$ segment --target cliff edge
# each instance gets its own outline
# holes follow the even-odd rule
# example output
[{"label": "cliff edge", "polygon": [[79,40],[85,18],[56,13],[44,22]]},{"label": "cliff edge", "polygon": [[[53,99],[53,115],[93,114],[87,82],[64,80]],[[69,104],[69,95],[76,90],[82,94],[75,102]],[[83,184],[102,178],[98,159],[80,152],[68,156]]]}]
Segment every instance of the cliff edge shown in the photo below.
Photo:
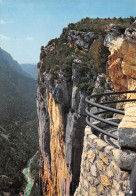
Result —
[{"label": "cliff edge", "polygon": [[[73,195],[79,184],[81,158],[83,147],[84,130],[86,125],[85,120],[85,106],[86,108],[85,100],[86,94],[99,93],[110,90],[114,87],[116,90],[127,89],[132,89],[132,84],[135,84],[135,77],[130,78],[132,71],[127,68],[127,63],[124,65],[124,62],[129,61],[133,70],[135,65],[132,57],[135,55],[135,44],[133,41],[133,35],[129,37],[127,35],[128,30],[123,27],[119,28],[114,26],[110,26],[110,31],[106,32],[107,26],[111,21],[102,19],[99,21],[99,25],[97,25],[98,20],[89,19],[87,18],[76,24],[71,24],[66,28],[63,31],[60,38],[52,40],[44,47],[43,45],[41,48],[40,60],[38,64],[39,72],[37,90],[37,110],[39,122],[39,137],[40,159],[40,195],[46,195],[59,196],[64,195],[68,196]],[[111,45],[118,43],[117,39],[121,39],[121,43],[125,44],[120,46],[113,49]],[[130,48],[131,57],[127,56],[124,50],[124,47]],[[124,86],[120,87],[120,83],[116,83],[119,77]],[[92,24],[87,28],[84,24]],[[106,78],[106,74],[107,70],[109,79]],[[129,47],[127,44],[127,36],[129,41]],[[126,70],[127,69],[131,72],[126,74]],[[84,31],[81,28],[83,23]],[[135,30],[131,33],[135,35]],[[115,64],[115,68],[113,68],[113,64]],[[122,70],[122,66],[124,66],[124,70]],[[132,83],[130,85],[129,78]]]}]

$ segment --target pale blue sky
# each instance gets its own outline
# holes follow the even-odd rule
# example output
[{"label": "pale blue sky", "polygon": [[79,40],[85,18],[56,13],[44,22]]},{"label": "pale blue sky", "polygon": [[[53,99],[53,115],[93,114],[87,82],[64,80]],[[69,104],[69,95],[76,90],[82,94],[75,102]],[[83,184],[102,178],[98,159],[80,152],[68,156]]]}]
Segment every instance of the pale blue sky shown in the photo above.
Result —
[{"label": "pale blue sky", "polygon": [[100,17],[123,17],[136,16],[136,0],[0,0],[0,46],[12,55],[14,59],[21,63],[37,63],[39,60],[40,49],[42,45],[46,45],[50,39],[57,37],[61,34],[63,28],[67,26],[70,22],[76,22],[86,17],[93,17],[91,18]]}]

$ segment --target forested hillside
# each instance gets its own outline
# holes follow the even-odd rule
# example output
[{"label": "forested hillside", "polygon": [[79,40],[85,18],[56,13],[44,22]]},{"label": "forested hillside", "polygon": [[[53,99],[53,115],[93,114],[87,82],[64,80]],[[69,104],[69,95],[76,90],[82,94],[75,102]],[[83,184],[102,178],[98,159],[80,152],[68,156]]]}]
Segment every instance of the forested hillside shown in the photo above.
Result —
[{"label": "forested hillside", "polygon": [[19,193],[22,189],[22,186],[24,182],[24,177],[21,171],[26,164],[29,158],[33,156],[37,149],[38,138],[37,133],[36,105],[35,103],[36,89],[36,82],[27,74],[23,71],[18,63],[4,50],[0,49],[0,156],[0,195],[3,195],[4,192],[10,192],[12,196],[19,195]]},{"label": "forested hillside", "polygon": [[34,79],[37,79],[37,71],[38,73],[37,68],[36,64],[20,64],[21,68],[27,73]]}]

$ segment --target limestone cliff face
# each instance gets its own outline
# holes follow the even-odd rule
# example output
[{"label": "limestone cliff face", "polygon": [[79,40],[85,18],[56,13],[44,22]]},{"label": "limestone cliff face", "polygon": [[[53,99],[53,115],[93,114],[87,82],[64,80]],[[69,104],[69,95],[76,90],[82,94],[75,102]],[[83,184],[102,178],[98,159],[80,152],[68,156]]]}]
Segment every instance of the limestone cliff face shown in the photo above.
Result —
[{"label": "limestone cliff face", "polygon": [[108,58],[108,66],[109,64],[108,71],[108,76],[114,84],[114,88],[116,91],[127,90],[135,90],[136,88],[136,30],[128,29],[126,29],[124,33],[118,32],[115,33],[115,26],[111,25],[109,29],[107,30],[109,31],[108,34],[105,39],[105,43],[109,48],[110,53],[111,53]]},{"label": "limestone cliff face", "polygon": [[[109,78],[112,82],[116,91],[131,90],[136,90],[136,30],[134,29],[128,29],[130,28],[125,29],[124,33],[118,32],[115,31],[116,27],[112,24],[108,30],[108,34],[105,39],[105,43],[109,48],[111,54],[109,55],[108,60],[108,76]],[[136,124],[136,119],[135,115],[136,107],[136,103],[134,102],[130,103],[120,104],[119,107],[124,107],[125,109],[125,115],[119,125],[119,143],[122,148],[135,148],[136,144],[135,136]],[[127,99],[135,99],[136,97],[136,93],[130,93],[132,94],[127,94]],[[126,97],[125,93],[122,98]]]},{"label": "limestone cliff face", "polygon": [[[105,43],[109,48],[110,54],[108,58],[108,79],[112,81],[115,91],[132,90],[136,90],[136,30],[128,28],[124,30],[124,34],[120,31],[117,32],[117,27],[111,24],[108,30],[108,34],[105,38]],[[128,115],[128,108],[133,108],[133,110],[135,110],[136,104],[133,102],[132,104],[128,103],[124,104],[119,104],[118,107],[123,108],[121,107],[125,107],[125,116],[119,126],[120,127],[124,129],[124,127],[131,128],[136,128],[135,120],[134,119],[130,113]],[[132,99],[136,98],[136,94],[130,93],[132,94],[127,94],[128,99],[132,98]],[[126,97],[125,93],[122,98]],[[120,137],[120,143],[122,139]],[[130,137],[132,138],[132,134],[130,134],[131,136]]]}]

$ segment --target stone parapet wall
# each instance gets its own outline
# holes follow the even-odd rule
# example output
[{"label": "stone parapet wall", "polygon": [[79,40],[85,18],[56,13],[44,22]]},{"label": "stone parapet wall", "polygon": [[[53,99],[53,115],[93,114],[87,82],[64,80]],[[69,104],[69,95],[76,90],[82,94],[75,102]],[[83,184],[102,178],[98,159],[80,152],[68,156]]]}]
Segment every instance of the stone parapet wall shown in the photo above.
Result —
[{"label": "stone parapet wall", "polygon": [[[122,120],[121,123],[120,122],[118,129],[119,127],[119,145],[122,147],[128,148],[132,149],[136,151],[136,103],[127,103],[125,106],[125,115]],[[136,97],[136,92],[135,95]]]},{"label": "stone parapet wall", "polygon": [[[84,144],[82,156],[81,168],[80,175],[80,180],[79,185],[75,192],[74,196],[125,196],[125,193],[129,193],[130,191],[130,175],[134,162],[136,155],[135,157],[135,153],[133,157],[134,158],[128,159],[127,155],[132,153],[124,152],[129,154],[125,155],[122,150],[118,149],[99,138],[95,135],[92,133],[91,128],[87,126],[85,129]],[[130,170],[126,171],[124,171],[120,169],[121,164],[120,160],[120,156],[122,156],[126,157],[125,161],[130,165],[128,169]]]}]

